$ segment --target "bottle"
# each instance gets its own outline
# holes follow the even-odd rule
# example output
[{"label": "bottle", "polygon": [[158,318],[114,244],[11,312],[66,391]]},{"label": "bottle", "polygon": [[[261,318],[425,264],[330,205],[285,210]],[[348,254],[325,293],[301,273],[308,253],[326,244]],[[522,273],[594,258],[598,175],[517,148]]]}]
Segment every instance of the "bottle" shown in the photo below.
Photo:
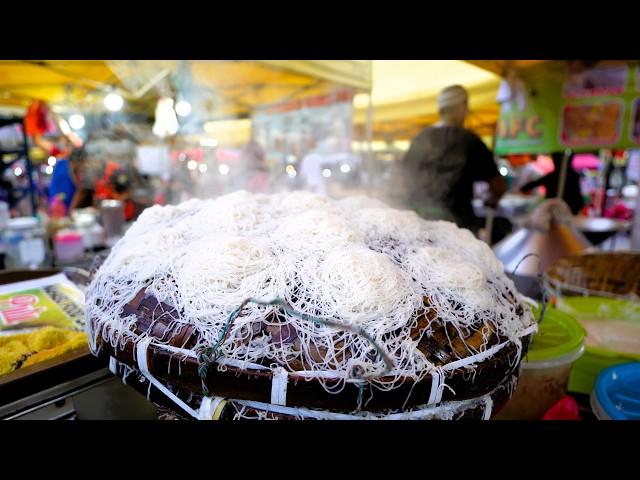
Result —
[{"label": "bottle", "polygon": [[66,208],[64,202],[64,194],[62,193],[55,196],[53,200],[50,208],[51,214],[51,219],[60,219],[66,217]]}]

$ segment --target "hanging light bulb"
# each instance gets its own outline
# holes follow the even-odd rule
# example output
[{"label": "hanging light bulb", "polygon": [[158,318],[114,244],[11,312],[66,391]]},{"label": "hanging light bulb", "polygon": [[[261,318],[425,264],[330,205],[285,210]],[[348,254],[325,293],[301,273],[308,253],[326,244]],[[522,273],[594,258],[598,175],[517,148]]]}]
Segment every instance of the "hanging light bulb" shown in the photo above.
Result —
[{"label": "hanging light bulb", "polygon": [[85,119],[83,115],[79,114],[72,114],[69,118],[68,124],[75,130],[79,130],[83,128],[85,124]]},{"label": "hanging light bulb", "polygon": [[182,117],[186,117],[190,114],[192,109],[191,105],[188,101],[182,100],[177,102],[175,106],[175,110],[178,115]]},{"label": "hanging light bulb", "polygon": [[108,110],[115,112],[121,110],[124,104],[123,98],[119,95],[115,93],[110,93],[104,97],[104,104]]},{"label": "hanging light bulb", "polygon": [[174,108],[174,102],[171,98],[163,97],[158,100],[158,103],[155,110],[155,122],[152,130],[154,134],[162,138],[176,134],[179,127],[178,122]]}]

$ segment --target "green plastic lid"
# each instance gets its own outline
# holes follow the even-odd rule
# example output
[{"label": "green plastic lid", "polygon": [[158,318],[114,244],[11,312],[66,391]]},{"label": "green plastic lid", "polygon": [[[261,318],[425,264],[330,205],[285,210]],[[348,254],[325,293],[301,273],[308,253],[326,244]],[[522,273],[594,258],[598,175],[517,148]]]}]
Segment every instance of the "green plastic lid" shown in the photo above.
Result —
[{"label": "green plastic lid", "polygon": [[[551,360],[565,356],[580,349],[584,342],[586,333],[583,327],[575,320],[570,316],[554,308],[547,308],[544,317],[539,324],[538,332],[534,336],[530,345],[526,359],[527,362],[538,362]],[[534,310],[534,314],[538,317],[541,309],[539,307]]]},{"label": "green plastic lid", "polygon": [[579,321],[582,318],[588,318],[608,320],[616,320],[636,322],[640,322],[640,302],[635,302],[627,300],[589,296],[579,296],[571,297],[567,296],[558,300],[558,308],[571,315]]}]

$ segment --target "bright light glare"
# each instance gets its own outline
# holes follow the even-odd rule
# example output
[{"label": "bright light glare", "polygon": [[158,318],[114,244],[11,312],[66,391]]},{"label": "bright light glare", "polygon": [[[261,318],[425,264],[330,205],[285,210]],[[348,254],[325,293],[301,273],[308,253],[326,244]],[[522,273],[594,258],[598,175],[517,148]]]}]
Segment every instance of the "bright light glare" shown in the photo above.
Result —
[{"label": "bright light glare", "polygon": [[14,170],[14,174],[15,176],[19,176],[22,175],[23,171],[22,168],[18,167],[17,166]]},{"label": "bright light glare", "polygon": [[213,138],[204,138],[200,139],[200,145],[204,147],[216,147],[218,144],[217,140]]},{"label": "bright light glare", "polygon": [[49,165],[45,168],[45,170],[46,174],[51,175],[53,172],[53,167]]},{"label": "bright light glare", "polygon": [[225,164],[221,164],[220,166],[219,164],[218,170],[221,175],[227,175],[229,172],[229,166]]},{"label": "bright light glare", "polygon": [[48,165],[52,167],[56,165],[57,160],[55,156],[50,156],[47,161]]},{"label": "bright light glare", "polygon": [[326,178],[329,178],[332,174],[331,170],[329,169],[325,169],[322,171],[322,175]]},{"label": "bright light glare", "polygon": [[104,104],[108,110],[115,112],[120,110],[124,106],[124,102],[123,98],[119,95],[115,93],[110,93],[104,97]]},{"label": "bright light glare", "polygon": [[295,167],[292,165],[288,165],[285,170],[286,170],[287,175],[291,178],[294,178],[297,174]]},{"label": "bright light glare", "polygon": [[190,170],[195,170],[197,167],[198,169],[198,162],[195,160],[189,160],[187,164],[187,168]]},{"label": "bright light glare", "polygon": [[78,130],[82,129],[84,127],[85,123],[85,119],[83,115],[79,114],[74,114],[69,117],[69,124],[73,129]]},{"label": "bright light glare", "polygon": [[342,173],[346,173],[350,172],[351,168],[348,164],[342,164],[340,168],[340,169]]},{"label": "bright light glare", "polygon": [[175,106],[175,110],[178,115],[182,117],[184,117],[188,116],[191,112],[191,105],[188,101],[180,100]]},{"label": "bright light glare", "polygon": [[205,173],[207,170],[207,166],[206,164],[203,164],[199,165],[198,169],[201,173]]},{"label": "bright light glare", "polygon": [[508,173],[508,169],[505,167],[503,166],[499,168],[499,173],[503,176],[507,176]]}]

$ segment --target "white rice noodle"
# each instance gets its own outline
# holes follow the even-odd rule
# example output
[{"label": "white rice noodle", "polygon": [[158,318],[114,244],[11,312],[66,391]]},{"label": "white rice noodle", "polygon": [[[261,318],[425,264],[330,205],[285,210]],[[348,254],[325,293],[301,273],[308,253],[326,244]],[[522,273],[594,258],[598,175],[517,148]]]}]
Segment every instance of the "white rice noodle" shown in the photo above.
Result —
[{"label": "white rice noodle", "polygon": [[[228,365],[259,365],[263,368],[283,368],[291,375],[317,379],[328,392],[338,392],[348,383],[368,381],[378,389],[391,390],[407,379],[417,381],[429,376],[441,378],[435,399],[445,387],[442,372],[417,348],[419,339],[410,338],[417,317],[427,309],[434,309],[440,321],[464,332],[490,322],[502,336],[515,343],[535,323],[528,306],[524,304],[490,249],[469,232],[446,222],[426,222],[412,212],[395,210],[370,199],[348,199],[336,201],[306,192],[272,195],[254,195],[243,191],[211,200],[193,200],[177,206],[148,208],[114,248],[88,288],[86,311],[93,349],[99,334],[115,348],[129,341],[144,340],[133,333],[134,316],[122,316],[122,309],[141,289],[177,309],[179,322],[194,326],[200,335],[194,353],[215,345],[228,325],[229,330],[220,348],[218,368],[223,369]],[[327,326],[301,318],[301,314],[324,318],[365,331],[392,361],[392,372],[387,372],[385,361],[364,336],[354,331]],[[263,300],[282,299],[298,313],[294,316],[280,308],[249,303],[230,325],[228,315],[249,297]],[[494,354],[486,342],[474,356]],[[466,366],[474,366],[479,359],[463,359]]]}]

